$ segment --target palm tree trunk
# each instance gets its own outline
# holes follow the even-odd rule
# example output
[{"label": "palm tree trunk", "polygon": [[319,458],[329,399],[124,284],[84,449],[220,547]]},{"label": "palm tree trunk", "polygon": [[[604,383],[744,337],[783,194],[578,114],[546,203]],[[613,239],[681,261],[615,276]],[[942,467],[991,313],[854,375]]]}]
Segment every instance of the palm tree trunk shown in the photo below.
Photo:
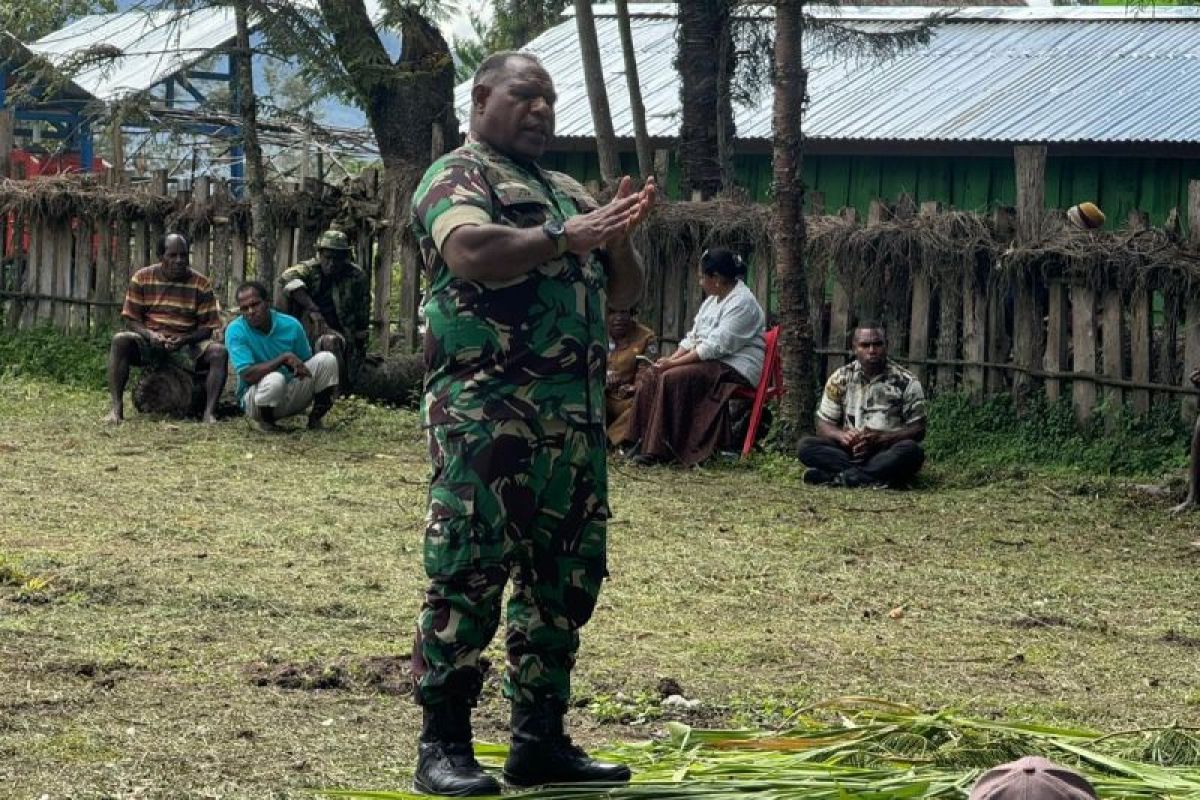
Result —
[{"label": "palm tree trunk", "polygon": [[601,176],[606,185],[614,183],[621,177],[621,170],[601,62],[594,18],[589,0],[574,0],[574,4],[587,90],[596,134]]},{"label": "palm tree trunk", "polygon": [[685,198],[698,191],[705,200],[720,192],[731,176],[731,141],[734,133],[730,83],[735,60],[732,39],[732,0],[681,0],[678,4],[678,53],[676,66],[681,78],[680,96],[682,115],[679,137],[679,155],[682,190]]},{"label": "palm tree trunk", "polygon": [[782,405],[782,429],[793,437],[793,441],[784,443],[785,447],[794,444],[794,437],[812,428],[816,396],[813,328],[810,313],[804,250],[806,234],[803,212],[804,188],[802,177],[803,138],[801,124],[806,94],[807,70],[803,67],[801,38],[803,21],[801,0],[777,0],[775,10],[773,144],[773,186],[775,205],[772,238],[776,261],[777,291],[781,332],[780,343],[785,385],[788,391]]},{"label": "palm tree trunk", "polygon": [[616,10],[627,80],[639,170],[641,177],[645,179],[651,176],[654,170],[653,157],[646,125],[645,109],[641,94],[636,55],[634,49],[628,7],[628,0],[616,0]]},{"label": "palm tree trunk", "polygon": [[236,33],[235,57],[239,111],[247,181],[247,190],[251,207],[252,235],[256,256],[256,277],[267,286],[268,291],[274,292],[276,235],[274,221],[269,212],[266,197],[265,172],[261,148],[258,140],[256,107],[258,102],[253,88],[252,52],[250,47],[247,0],[237,0],[234,4]]}]

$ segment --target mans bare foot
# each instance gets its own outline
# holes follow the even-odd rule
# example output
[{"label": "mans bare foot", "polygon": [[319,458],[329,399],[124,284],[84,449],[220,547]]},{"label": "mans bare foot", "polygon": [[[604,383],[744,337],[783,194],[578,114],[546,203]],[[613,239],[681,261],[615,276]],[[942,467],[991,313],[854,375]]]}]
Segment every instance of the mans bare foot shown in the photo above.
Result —
[{"label": "mans bare foot", "polygon": [[202,423],[207,424],[215,424],[218,420],[213,412],[205,412],[202,417]]},{"label": "mans bare foot", "polygon": [[102,420],[105,424],[118,425],[123,422],[123,410],[118,407],[114,407],[110,411]]}]

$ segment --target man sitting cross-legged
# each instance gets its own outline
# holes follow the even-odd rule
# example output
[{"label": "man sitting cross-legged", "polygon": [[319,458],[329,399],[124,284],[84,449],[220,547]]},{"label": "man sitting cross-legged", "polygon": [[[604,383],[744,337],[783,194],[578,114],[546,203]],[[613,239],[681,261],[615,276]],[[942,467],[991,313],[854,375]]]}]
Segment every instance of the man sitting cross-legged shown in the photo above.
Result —
[{"label": "man sitting cross-legged", "polygon": [[849,487],[904,484],[918,472],[924,461],[924,453],[918,442],[925,437],[926,425],[925,399],[922,387],[914,375],[888,360],[884,329],[876,322],[864,322],[855,329],[852,340],[855,361],[835,371],[828,380],[817,413],[817,436],[801,440],[797,457],[809,468],[804,476],[805,482],[813,484],[831,483]]},{"label": "man sitting cross-legged", "polygon": [[159,263],[137,270],[130,280],[121,314],[128,329],[115,334],[111,343],[108,367],[111,409],[105,420],[112,423],[122,423],[124,414],[123,397],[131,367],[173,362],[192,373],[207,369],[205,405],[202,420],[207,423],[216,422],[216,404],[225,386],[227,367],[227,350],[212,338],[220,326],[218,307],[208,278],[191,269],[188,242],[181,234],[169,234],[158,242]]},{"label": "man sitting cross-legged", "polygon": [[272,309],[267,302],[267,287],[256,281],[249,281],[238,287],[236,298],[241,316],[228,326],[226,343],[231,361],[238,376],[237,395],[247,417],[259,423],[260,428],[267,431],[278,430],[277,421],[309,409],[308,428],[319,428],[323,417],[330,410],[338,383],[338,364],[335,356],[327,351],[313,355],[302,326],[295,318]]}]

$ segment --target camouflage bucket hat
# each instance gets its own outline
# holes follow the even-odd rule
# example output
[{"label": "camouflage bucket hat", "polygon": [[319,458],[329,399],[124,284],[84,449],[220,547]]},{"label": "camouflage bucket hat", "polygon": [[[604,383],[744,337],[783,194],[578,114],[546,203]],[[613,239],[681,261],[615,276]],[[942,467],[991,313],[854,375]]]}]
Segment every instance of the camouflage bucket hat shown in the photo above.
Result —
[{"label": "camouflage bucket hat", "polygon": [[346,234],[340,231],[333,230],[329,230],[322,233],[318,239],[316,245],[317,249],[322,249],[344,251],[350,251],[350,246]]}]

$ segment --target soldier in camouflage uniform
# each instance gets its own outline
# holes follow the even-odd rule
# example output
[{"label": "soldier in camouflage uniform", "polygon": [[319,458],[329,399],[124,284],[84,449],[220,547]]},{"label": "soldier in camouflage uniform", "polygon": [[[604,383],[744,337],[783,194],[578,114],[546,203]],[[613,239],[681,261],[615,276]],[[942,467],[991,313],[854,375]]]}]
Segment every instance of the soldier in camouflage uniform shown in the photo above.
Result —
[{"label": "soldier in camouflage uniform", "polygon": [[351,249],[346,233],[328,229],[316,240],[318,257],[301,262],[284,271],[277,280],[287,299],[284,311],[302,321],[313,352],[331,352],[337,357],[339,368],[339,385],[346,391],[350,385],[351,365],[358,366],[365,354],[369,332],[370,312],[370,289],[367,274],[350,259]]},{"label": "soldier in camouflage uniform", "polygon": [[513,703],[513,745],[503,773],[510,784],[629,780],[627,767],[596,762],[572,744],[562,728],[581,628],[591,616],[606,569],[607,490],[605,452],[606,305],[627,309],[640,297],[643,274],[627,235],[644,217],[655,196],[653,181],[636,193],[624,178],[613,201],[601,208],[574,179],[536,166],[554,126],[554,87],[548,74],[530,54],[502,53],[489,57],[475,74],[469,142],[431,165],[413,197],[413,229],[421,244],[427,276],[425,352],[428,373],[422,407],[433,467],[423,560],[430,583],[420,615],[413,655],[415,694],[425,714],[414,786],[421,792],[451,795],[498,794],[499,784],[479,769],[471,748],[470,712],[483,686],[480,654],[498,629],[504,586],[511,580],[513,589],[507,609],[505,694]]}]

